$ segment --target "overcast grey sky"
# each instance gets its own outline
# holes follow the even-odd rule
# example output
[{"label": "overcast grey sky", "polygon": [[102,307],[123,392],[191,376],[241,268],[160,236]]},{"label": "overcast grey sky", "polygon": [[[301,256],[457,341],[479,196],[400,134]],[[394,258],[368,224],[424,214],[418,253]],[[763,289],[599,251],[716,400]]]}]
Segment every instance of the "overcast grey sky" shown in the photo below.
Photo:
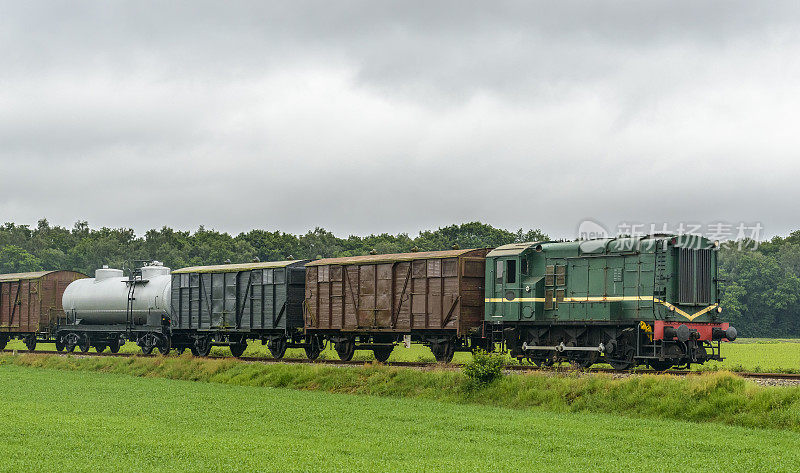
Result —
[{"label": "overcast grey sky", "polygon": [[409,232],[477,219],[504,228],[541,228],[553,237],[572,236],[586,217],[613,227],[620,222],[762,222],[767,236],[800,228],[800,132],[800,2],[605,1],[601,2],[370,2],[77,2],[0,1],[0,220],[34,224],[41,216],[64,226],[84,218],[93,226],[127,226],[140,231],[165,225],[192,230],[201,225],[231,232],[259,228],[301,233],[320,225],[340,235]]}]

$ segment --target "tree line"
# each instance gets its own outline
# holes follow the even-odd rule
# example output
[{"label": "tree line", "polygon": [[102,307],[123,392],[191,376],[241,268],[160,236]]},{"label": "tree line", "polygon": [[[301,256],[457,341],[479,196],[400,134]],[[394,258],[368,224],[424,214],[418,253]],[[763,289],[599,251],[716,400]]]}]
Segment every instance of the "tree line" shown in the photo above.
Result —
[{"label": "tree line", "polygon": [[720,260],[719,271],[723,289],[721,299],[724,318],[730,321],[745,337],[800,337],[800,231],[796,231],[785,237],[776,237],[769,241],[760,243],[756,249],[740,250],[734,246],[723,246],[719,256]]},{"label": "tree line", "polygon": [[46,219],[41,219],[35,228],[9,223],[0,226],[0,273],[35,271],[45,269],[69,269],[92,275],[95,269],[105,264],[117,268],[128,267],[136,260],[157,260],[172,268],[215,264],[294,259],[311,259],[363,255],[375,252],[379,254],[452,249],[455,244],[462,248],[494,247],[508,243],[549,239],[540,229],[510,231],[477,222],[449,226],[433,231],[424,231],[414,238],[404,233],[395,235],[385,234],[340,238],[325,229],[318,228],[303,235],[295,235],[277,231],[253,230],[233,236],[229,234],[201,227],[195,232],[179,231],[166,227],[137,236],[132,229],[120,228],[91,229],[86,221],[78,221],[71,229],[50,225]]},{"label": "tree line", "polygon": [[[46,269],[70,269],[92,276],[95,269],[105,264],[118,268],[129,268],[135,260],[158,260],[173,268],[199,265],[248,262],[364,255],[372,252],[391,253],[452,249],[456,244],[461,248],[494,247],[509,243],[550,239],[540,229],[509,231],[478,222],[447,226],[412,237],[405,233],[395,235],[385,234],[340,238],[320,227],[301,236],[278,231],[252,230],[235,236],[201,227],[195,232],[179,231],[166,227],[137,236],[132,229],[120,228],[91,229],[86,221],[77,221],[72,228],[51,225],[45,218],[34,227],[7,223],[0,226],[0,273],[34,271]],[[745,337],[800,337],[800,230],[785,237],[776,237],[753,248],[739,250],[735,245],[723,246],[719,255],[723,314]]]}]

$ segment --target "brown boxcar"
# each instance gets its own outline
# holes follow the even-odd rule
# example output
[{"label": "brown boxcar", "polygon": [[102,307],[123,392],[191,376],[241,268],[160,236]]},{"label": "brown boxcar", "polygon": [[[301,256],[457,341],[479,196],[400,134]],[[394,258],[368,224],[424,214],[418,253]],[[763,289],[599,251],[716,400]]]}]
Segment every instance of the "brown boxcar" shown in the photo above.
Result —
[{"label": "brown boxcar", "polygon": [[389,357],[394,343],[404,338],[428,344],[439,361],[451,361],[455,349],[465,349],[473,345],[481,335],[484,307],[484,277],[486,249],[457,250],[361,256],[315,260],[307,264],[304,312],[306,330],[309,334],[332,341],[341,359],[351,359],[354,349],[372,349],[377,359],[382,361]]},{"label": "brown boxcar", "polygon": [[23,273],[0,274],[0,349],[4,348],[11,338],[22,338],[29,350],[34,351],[37,341],[52,342],[58,320],[64,317],[62,306],[62,295],[67,286],[74,280],[87,277],[80,273],[72,271],[40,271]]}]

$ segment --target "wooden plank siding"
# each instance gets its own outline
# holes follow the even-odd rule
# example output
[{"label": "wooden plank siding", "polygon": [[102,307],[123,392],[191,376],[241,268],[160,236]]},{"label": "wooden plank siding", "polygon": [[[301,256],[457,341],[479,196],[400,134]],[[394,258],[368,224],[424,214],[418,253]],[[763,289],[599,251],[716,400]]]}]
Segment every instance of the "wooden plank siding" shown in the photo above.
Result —
[{"label": "wooden plank siding", "polygon": [[375,255],[314,261],[308,264],[306,272],[305,319],[307,330],[339,330],[347,332],[387,332],[408,333],[419,330],[442,330],[455,331],[459,336],[483,323],[483,284],[486,249],[476,249],[390,255]]}]

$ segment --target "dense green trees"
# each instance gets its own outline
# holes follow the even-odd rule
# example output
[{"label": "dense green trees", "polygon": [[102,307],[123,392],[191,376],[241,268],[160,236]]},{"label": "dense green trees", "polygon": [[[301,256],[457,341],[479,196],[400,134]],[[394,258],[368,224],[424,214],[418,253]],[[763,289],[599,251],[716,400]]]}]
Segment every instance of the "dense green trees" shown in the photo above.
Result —
[{"label": "dense green trees", "polygon": [[11,273],[37,271],[42,269],[42,261],[34,256],[24,249],[16,245],[6,245],[0,251],[0,273]]},{"label": "dense green trees", "polygon": [[[476,222],[447,226],[434,231],[425,231],[413,238],[406,234],[338,237],[320,227],[298,236],[277,231],[254,230],[234,236],[201,227],[195,232],[177,231],[167,227],[147,231],[143,236],[137,236],[132,229],[91,229],[86,221],[79,221],[70,229],[51,225],[43,218],[35,228],[9,223],[0,226],[0,273],[32,271],[44,269],[71,269],[92,275],[95,269],[105,264],[114,267],[127,267],[134,260],[158,260],[173,268],[226,262],[248,262],[257,257],[262,261],[362,255],[374,250],[379,253],[387,253],[449,249],[456,245],[462,248],[493,247],[512,242],[546,240],[547,236],[538,230],[512,232]],[[735,325],[743,336],[800,337],[800,230],[785,237],[777,237],[760,245],[756,250],[731,247],[722,248],[720,256],[720,277],[724,279],[722,301],[725,317]]]},{"label": "dense green trees", "polygon": [[722,305],[726,320],[730,320],[744,336],[783,337],[800,337],[800,231],[796,231],[785,238],[777,237],[768,242],[761,244],[754,252],[750,249],[740,250],[734,247],[723,248],[720,257],[720,277],[723,281]]},{"label": "dense green trees", "polygon": [[391,235],[386,234],[340,238],[320,227],[298,236],[277,231],[254,230],[234,236],[201,227],[195,232],[177,231],[167,227],[147,231],[143,236],[137,237],[132,229],[89,228],[86,221],[79,221],[70,229],[51,225],[44,219],[39,221],[36,228],[8,223],[0,226],[0,272],[13,272],[44,269],[71,269],[92,275],[95,269],[105,264],[114,267],[123,267],[135,260],[158,260],[173,268],[195,265],[221,264],[228,260],[232,262],[250,262],[256,257],[262,261],[343,256],[364,255],[373,250],[379,253],[408,252],[415,248],[421,251],[449,249],[458,244],[461,248],[492,247],[516,241],[543,240],[548,238],[539,230],[511,232],[476,222],[450,226],[422,233],[414,239],[406,234]]}]

